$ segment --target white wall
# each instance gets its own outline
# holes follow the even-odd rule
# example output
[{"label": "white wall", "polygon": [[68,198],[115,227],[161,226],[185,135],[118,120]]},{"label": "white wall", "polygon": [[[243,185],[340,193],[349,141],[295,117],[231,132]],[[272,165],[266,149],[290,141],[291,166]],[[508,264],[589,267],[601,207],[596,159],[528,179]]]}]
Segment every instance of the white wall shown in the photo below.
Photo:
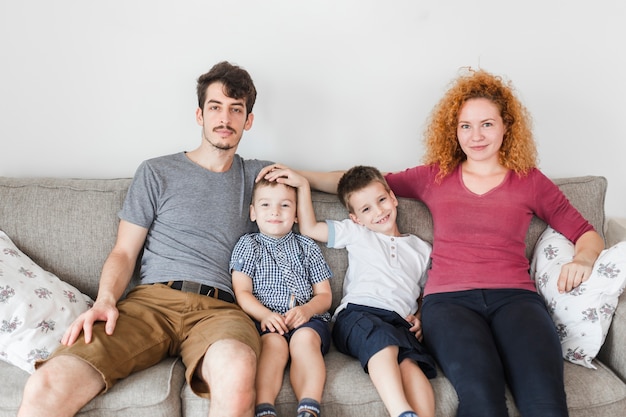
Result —
[{"label": "white wall", "polygon": [[346,168],[355,164],[372,164],[388,172],[419,164],[423,151],[421,136],[427,114],[462,66],[480,67],[511,78],[534,117],[542,170],[551,177],[598,174],[608,178],[607,215],[626,220],[624,121],[626,117],[626,47],[626,2],[615,0],[592,2],[580,0],[530,0],[513,3],[499,0],[417,0],[215,1],[116,0],[112,1],[66,0],[0,0],[0,176],[131,177],[141,160],[154,156],[197,147],[200,139],[195,119],[195,78],[220,60],[229,60],[250,70],[259,91],[254,126],[245,136],[239,152],[244,156],[276,160],[298,168],[324,170]]}]

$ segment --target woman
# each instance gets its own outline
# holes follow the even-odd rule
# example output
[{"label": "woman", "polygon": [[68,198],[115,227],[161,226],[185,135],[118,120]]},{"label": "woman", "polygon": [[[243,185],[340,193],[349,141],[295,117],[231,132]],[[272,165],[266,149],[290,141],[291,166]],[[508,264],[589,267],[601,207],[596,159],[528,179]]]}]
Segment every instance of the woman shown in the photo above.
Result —
[{"label": "woman", "polygon": [[525,237],[533,214],[538,216],[575,243],[576,253],[571,263],[564,265],[558,283],[559,291],[569,291],[589,277],[594,262],[604,247],[603,240],[550,180],[537,169],[536,150],[530,127],[530,117],[510,86],[500,78],[483,71],[468,71],[456,80],[432,112],[425,139],[427,147],[425,165],[387,176],[388,183],[397,196],[420,199],[430,208],[434,223],[434,240],[431,271],[425,288],[422,312],[422,325],[425,342],[456,389],[459,399],[458,416],[508,416],[504,393],[507,382],[522,416],[567,416],[560,342],[550,316],[529,275],[529,264],[525,254]]}]

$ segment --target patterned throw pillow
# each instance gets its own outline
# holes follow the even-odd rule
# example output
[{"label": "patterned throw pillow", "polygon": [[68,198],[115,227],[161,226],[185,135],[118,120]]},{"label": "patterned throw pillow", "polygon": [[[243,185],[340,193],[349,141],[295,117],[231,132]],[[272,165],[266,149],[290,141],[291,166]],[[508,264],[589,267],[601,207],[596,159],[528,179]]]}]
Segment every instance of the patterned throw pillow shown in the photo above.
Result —
[{"label": "patterned throw pillow", "polygon": [[558,278],[563,264],[571,261],[574,254],[574,245],[561,234],[548,227],[541,236],[535,248],[531,269],[531,275],[535,280],[538,292],[542,295],[555,324],[561,341],[563,357],[570,362],[595,369],[592,361],[598,353],[605,339],[621,294],[626,284],[626,242],[621,242],[610,248],[602,251],[594,266],[590,278],[579,286],[568,293],[559,293],[557,287]]},{"label": "patterned throw pillow", "polygon": [[17,366],[31,374],[34,370],[34,361],[48,357],[60,343],[62,335],[73,320],[93,304],[92,300],[72,286],[62,281],[54,275],[45,271],[18,249],[4,232],[0,231],[0,359]]}]

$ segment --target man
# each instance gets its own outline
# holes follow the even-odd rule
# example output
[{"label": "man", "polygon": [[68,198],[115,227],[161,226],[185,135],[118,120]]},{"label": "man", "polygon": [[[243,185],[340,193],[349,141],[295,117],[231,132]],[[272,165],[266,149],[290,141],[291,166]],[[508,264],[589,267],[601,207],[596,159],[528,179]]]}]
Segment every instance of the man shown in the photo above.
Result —
[{"label": "man", "polygon": [[[103,267],[97,298],[92,308],[80,316],[65,333],[61,347],[28,379],[18,416],[73,416],[95,396],[106,391],[118,380],[155,364],[169,356],[181,356],[186,368],[186,380],[198,395],[211,399],[210,417],[252,416],[255,402],[254,382],[260,341],[253,322],[234,302],[229,262],[232,249],[240,236],[255,229],[249,217],[249,204],[256,174],[270,162],[243,159],[235,153],[244,131],[252,127],[256,90],[248,72],[223,61],[198,78],[196,121],[202,128],[201,145],[194,150],[148,160],[141,164],[129,189],[120,217],[117,240]],[[140,284],[123,300],[119,301],[129,282],[141,252]]]}]

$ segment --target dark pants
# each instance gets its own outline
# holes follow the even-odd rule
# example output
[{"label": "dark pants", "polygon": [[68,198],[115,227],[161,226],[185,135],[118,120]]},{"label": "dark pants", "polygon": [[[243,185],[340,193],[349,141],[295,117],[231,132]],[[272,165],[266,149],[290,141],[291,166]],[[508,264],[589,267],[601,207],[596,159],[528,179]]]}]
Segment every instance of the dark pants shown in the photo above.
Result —
[{"label": "dark pants", "polygon": [[410,330],[411,325],[403,318],[395,312],[378,308],[350,303],[338,313],[332,333],[336,348],[342,353],[358,358],[364,370],[368,372],[367,365],[372,356],[388,346],[398,346],[398,364],[405,359],[410,359],[416,362],[427,378],[434,378],[436,374],[436,366],[433,358]]},{"label": "dark pants", "polygon": [[458,417],[473,416],[508,417],[505,401],[505,382],[509,385],[522,416],[527,417],[562,417],[568,415],[563,378],[563,363],[560,342],[553,323],[539,294],[525,290],[472,290],[449,293],[432,294],[423,298],[422,323],[425,343],[456,390],[459,400]]}]

